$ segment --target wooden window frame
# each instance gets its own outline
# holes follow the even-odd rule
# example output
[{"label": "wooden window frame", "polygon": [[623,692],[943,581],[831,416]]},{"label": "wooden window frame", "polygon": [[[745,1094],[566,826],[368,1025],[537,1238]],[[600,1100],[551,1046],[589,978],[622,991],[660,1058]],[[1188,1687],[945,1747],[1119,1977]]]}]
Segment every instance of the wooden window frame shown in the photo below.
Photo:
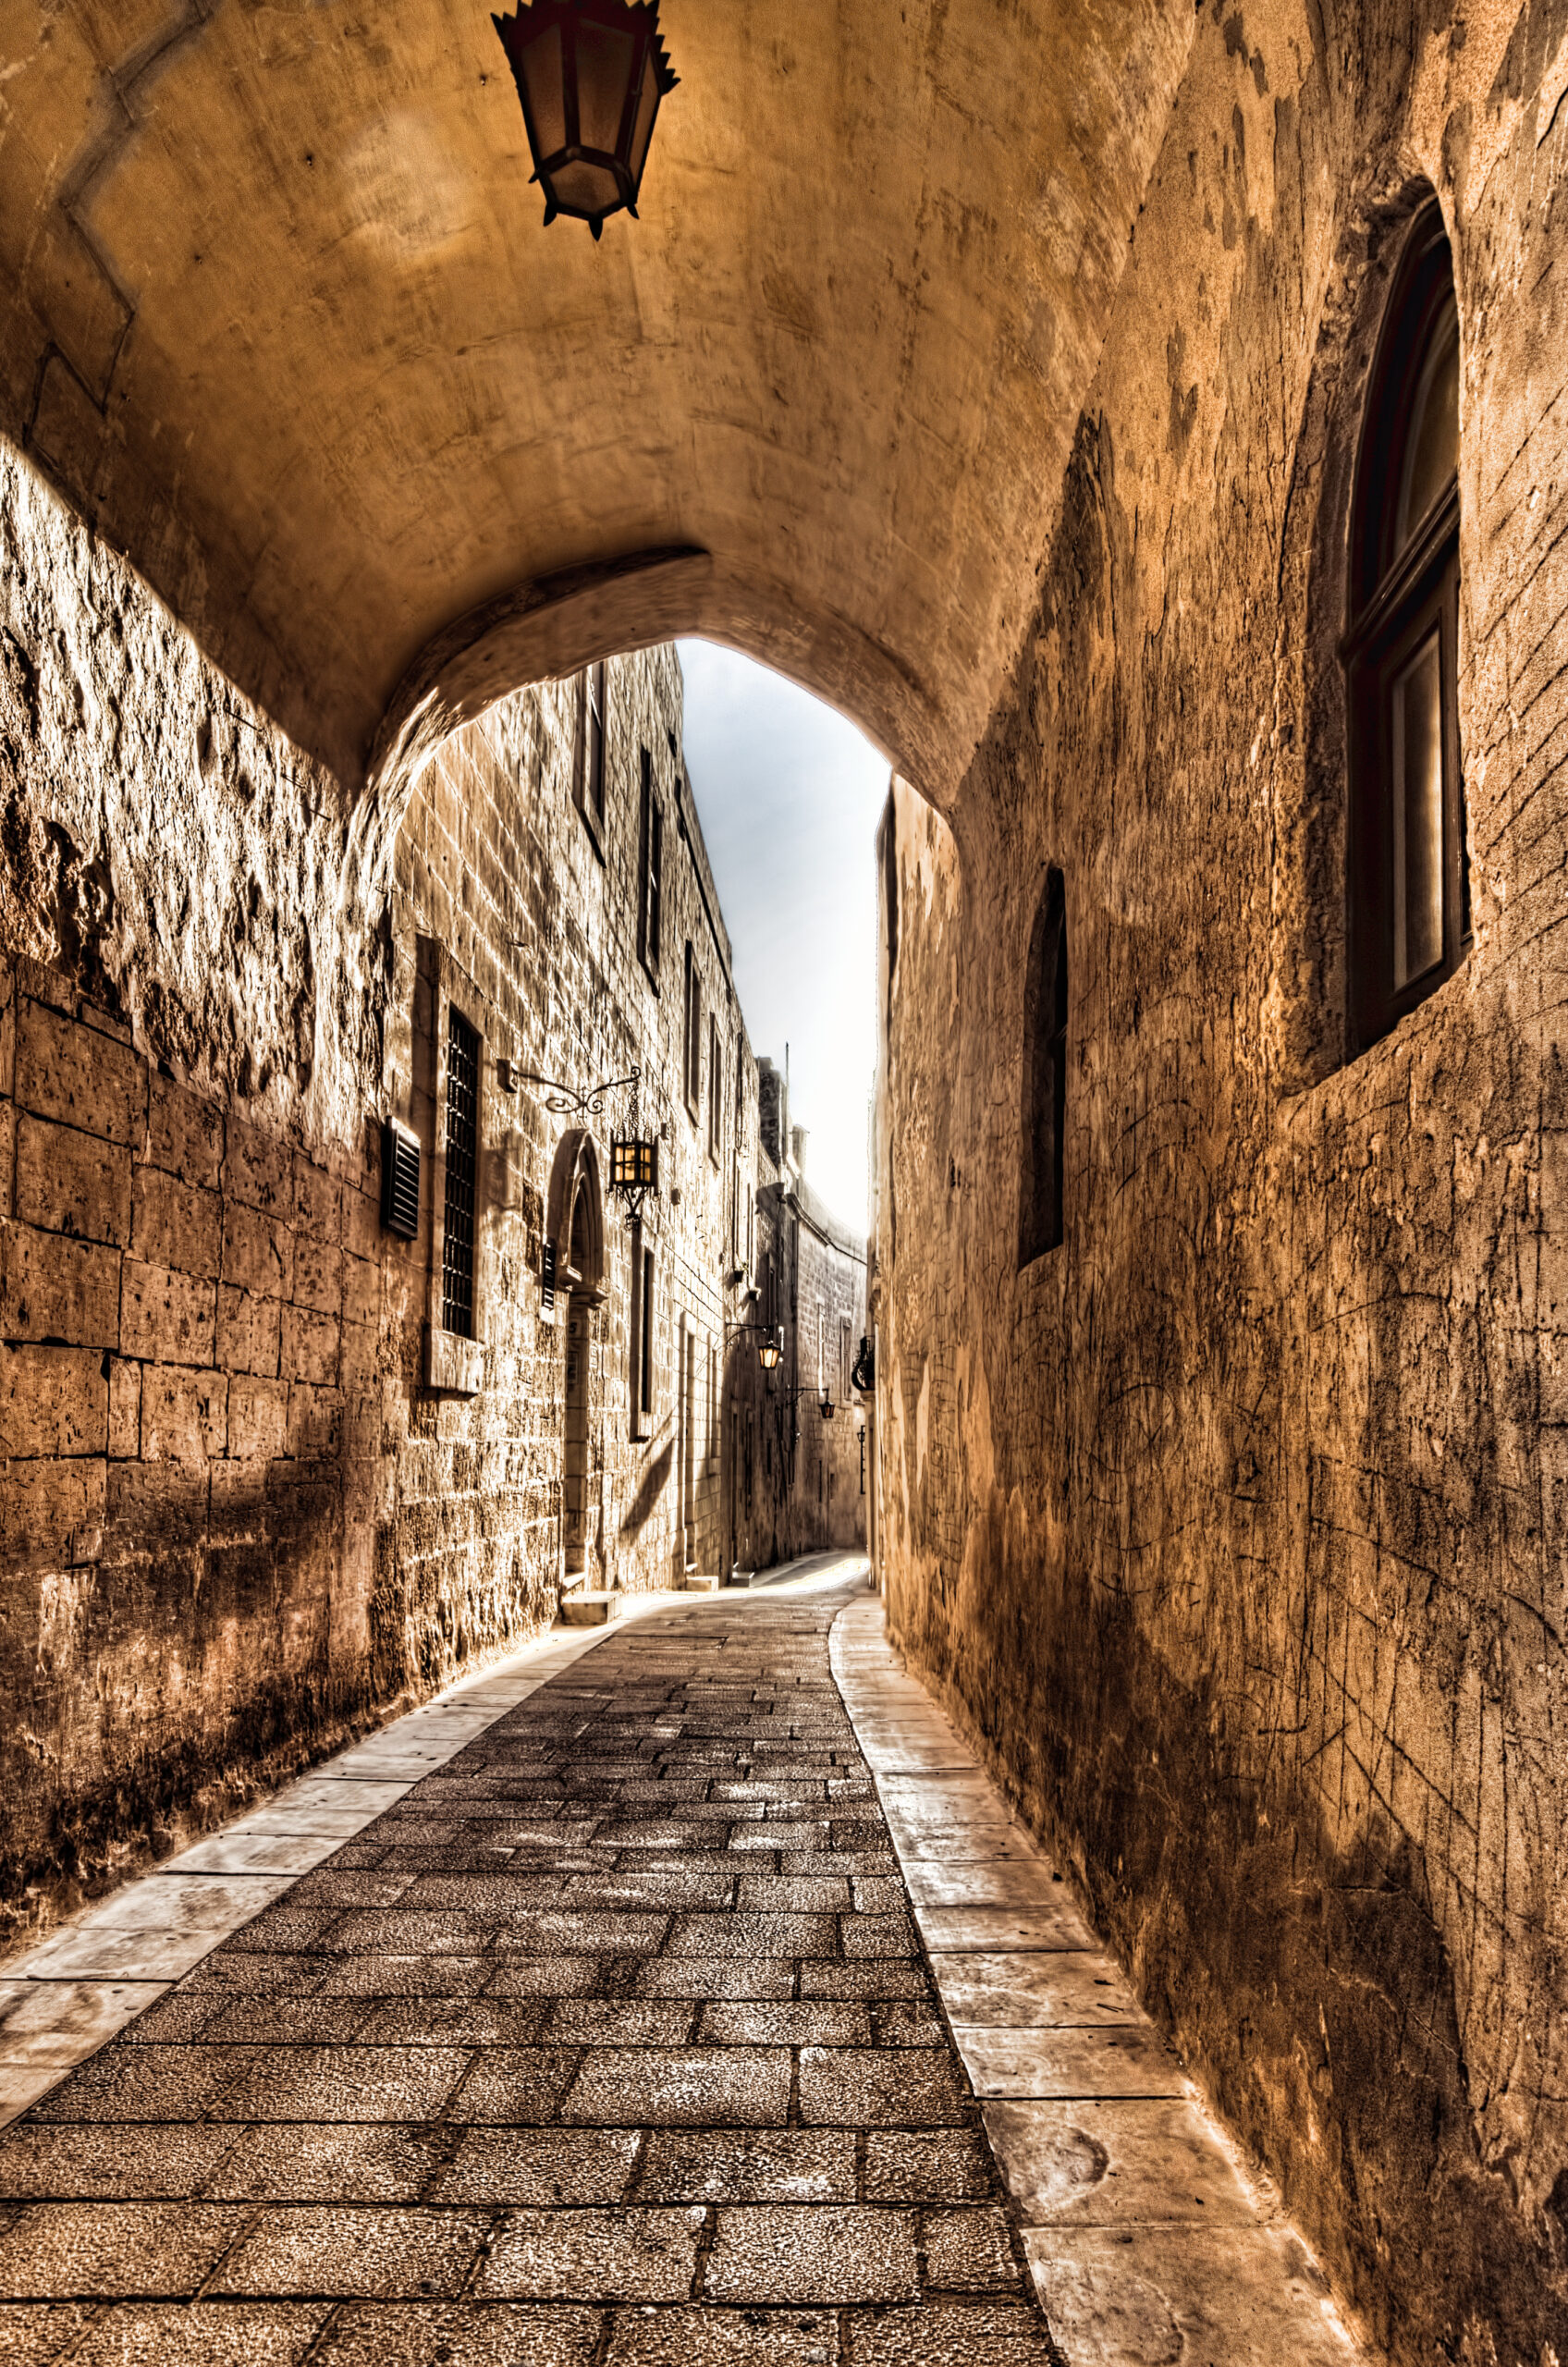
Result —
[{"label": "wooden window frame", "polygon": [[[1458,715],[1459,497],[1457,474],[1401,551],[1392,550],[1414,392],[1440,321],[1455,293],[1451,252],[1439,205],[1433,198],[1413,222],[1387,300],[1370,381],[1352,503],[1349,623],[1340,653],[1345,669],[1348,766],[1346,830],[1347,1052],[1353,1058],[1386,1036],[1461,967],[1470,948],[1471,926],[1463,772]],[[1435,632],[1438,644],[1442,762],[1442,945],[1439,961],[1402,987],[1395,984],[1393,688],[1411,660]]]}]

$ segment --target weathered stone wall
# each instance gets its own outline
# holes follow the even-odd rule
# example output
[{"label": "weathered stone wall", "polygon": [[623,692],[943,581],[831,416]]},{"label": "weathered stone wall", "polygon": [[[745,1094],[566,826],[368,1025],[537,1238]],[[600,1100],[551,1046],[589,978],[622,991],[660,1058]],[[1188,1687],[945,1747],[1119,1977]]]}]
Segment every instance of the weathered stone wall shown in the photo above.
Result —
[{"label": "weathered stone wall", "polygon": [[[864,1548],[865,1541],[864,1501],[861,1492],[861,1457],[850,1372],[865,1327],[865,1271],[864,1248],[833,1216],[802,1177],[793,1194],[797,1248],[796,1294],[797,1377],[806,1392],[800,1401],[796,1491],[801,1551],[815,1547]],[[832,1418],[824,1420],[818,1404],[824,1395],[836,1406]]]},{"label": "weathered stone wall", "polygon": [[[501,1063],[582,1090],[640,1067],[664,1185],[643,1227],[656,1261],[654,1418],[632,1435],[630,1237],[606,1190],[608,1135],[629,1110],[624,1090],[593,1114],[604,1208],[605,1267],[586,1326],[585,1580],[637,1588],[721,1567],[729,1547],[717,1378],[759,1173],[757,1074],[729,978],[729,942],[680,763],[680,667],[668,646],[609,665],[603,843],[579,810],[580,681],[523,692],[446,746],[398,814],[347,811],[337,786],[203,661],[178,623],[11,451],[0,445],[0,1938],[35,1923],[378,1714],[554,1618],[561,1580],[567,1294],[542,1321],[540,1256],[561,1141],[582,1122]],[[461,1391],[431,1388],[427,1349],[438,1134],[434,1050],[452,980],[483,1032],[480,1336]],[[643,747],[665,809],[663,959],[656,986],[636,956],[636,863]],[[424,1155],[419,1237],[403,1245],[380,1224],[380,1122],[391,1110],[414,1125]],[[719,1128],[707,1018],[696,1111],[680,1083],[685,943],[718,1035]]]},{"label": "weathered stone wall", "polygon": [[325,1747],[367,1715],[377,1692],[368,1654],[382,1406],[377,1383],[382,1283],[374,1170],[357,1150],[314,1158],[180,1083],[136,1048],[129,1029],[55,972],[27,960],[0,969],[0,1936],[121,1866],[141,1847],[166,1848],[181,1817],[202,1817]]},{"label": "weathered stone wall", "polygon": [[[877,1253],[882,1551],[895,1629],[984,1736],[1231,2122],[1264,2152],[1346,2292],[1400,2359],[1542,2363],[1568,2351],[1564,1626],[1562,967],[1567,941],[1563,529],[1568,514],[1562,285],[1568,8],[1245,6],[1207,5],[1129,260],[1043,570],[1035,636],[957,808],[959,838],[900,790],[889,863]],[[1349,461],[1381,292],[1417,179],[1439,190],[1453,240],[1463,342],[1461,706],[1476,941],[1460,973],[1372,1051],[1343,1061],[1343,762],[1337,658]],[[1024,962],[1048,864],[1065,873],[1071,968],[1066,1242],[1018,1271]]]},{"label": "weathered stone wall", "polygon": [[[467,1400],[433,1395],[418,1387],[435,1197],[427,1186],[400,1343],[406,1384],[387,1417],[398,1434],[398,1536],[389,1554],[410,1653],[445,1666],[448,1627],[483,1566],[511,1620],[553,1617],[559,1576],[567,1291],[558,1292],[553,1325],[541,1319],[539,1277],[553,1171],[561,1142],[585,1123],[582,1114],[550,1110],[548,1086],[525,1081],[505,1093],[496,1063],[579,1092],[642,1070],[641,1118],[659,1138],[662,1193],[647,1203],[641,1233],[630,1233],[607,1190],[608,1136],[628,1116],[629,1094],[619,1089],[590,1124],[599,1140],[605,1239],[604,1304],[588,1314],[587,1578],[590,1585],[640,1588],[675,1583],[687,1567],[717,1571],[723,1551],[717,1407],[710,1392],[722,1346],[734,1194],[731,1161],[738,1069],[743,1090],[741,1140],[755,1144],[755,1072],[748,1053],[737,1063],[739,1012],[728,975],[729,950],[688,790],[677,796],[681,683],[670,646],[607,667],[606,816],[602,853],[571,793],[579,741],[577,680],[523,693],[453,740],[422,777],[399,837],[394,926],[397,1022],[389,1032],[387,1101],[433,1147],[436,1130],[416,1036],[430,1030],[419,981],[421,941],[438,946],[472,985],[484,1017],[487,1262],[483,1387]],[[662,952],[656,985],[638,956],[635,929],[642,758],[647,749],[666,818]],[[655,1254],[655,1407],[645,1438],[631,1434],[632,1247]],[[690,942],[702,988],[703,1077],[695,1115],[685,1100],[681,1060],[685,948]],[[709,1106],[715,1087],[707,1013],[718,1018],[719,1156],[710,1151]],[[693,1375],[689,1434],[680,1400],[682,1328]],[[692,1455],[692,1538],[683,1537],[683,1464]]]}]

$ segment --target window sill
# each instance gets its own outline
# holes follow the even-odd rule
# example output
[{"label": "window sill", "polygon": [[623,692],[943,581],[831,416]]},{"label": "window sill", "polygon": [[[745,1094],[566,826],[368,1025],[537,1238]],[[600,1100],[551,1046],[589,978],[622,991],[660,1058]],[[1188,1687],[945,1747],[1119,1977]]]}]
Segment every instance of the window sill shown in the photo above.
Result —
[{"label": "window sill", "polygon": [[426,1364],[426,1385],[447,1394],[472,1397],[482,1392],[484,1380],[484,1348],[483,1341],[462,1337],[431,1325],[427,1331]]}]

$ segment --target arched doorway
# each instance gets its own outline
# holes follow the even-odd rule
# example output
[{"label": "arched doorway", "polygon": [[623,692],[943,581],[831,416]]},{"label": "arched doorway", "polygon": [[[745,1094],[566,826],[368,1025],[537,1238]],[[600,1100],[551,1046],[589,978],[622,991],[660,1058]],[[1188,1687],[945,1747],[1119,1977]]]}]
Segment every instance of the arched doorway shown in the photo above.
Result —
[{"label": "arched doorway", "polygon": [[587,1572],[591,1540],[604,1560],[603,1508],[594,1501],[594,1478],[603,1460],[595,1452],[596,1419],[594,1358],[595,1310],[604,1303],[605,1233],[598,1157],[592,1136],[581,1129],[569,1131],[558,1147],[552,1172],[547,1222],[556,1251],[557,1278],[567,1295],[561,1461],[561,1542],[563,1576],[572,1586]]}]

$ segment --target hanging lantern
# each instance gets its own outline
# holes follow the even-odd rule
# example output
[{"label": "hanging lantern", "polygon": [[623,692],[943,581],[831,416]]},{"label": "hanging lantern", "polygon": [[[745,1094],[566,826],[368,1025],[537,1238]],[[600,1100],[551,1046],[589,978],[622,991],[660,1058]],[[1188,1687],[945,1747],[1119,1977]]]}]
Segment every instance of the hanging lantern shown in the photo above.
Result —
[{"label": "hanging lantern", "polygon": [[782,1346],[780,1338],[776,1334],[765,1334],[759,1342],[757,1354],[760,1366],[767,1371],[777,1369],[782,1359]]},{"label": "hanging lantern", "polygon": [[830,1420],[834,1417],[836,1410],[835,1403],[829,1394],[824,1394],[818,1403],[822,1418],[825,1422]]},{"label": "hanging lantern", "polygon": [[561,215],[586,221],[598,240],[605,218],[624,207],[636,218],[637,201],[659,104],[677,81],[658,31],[658,0],[533,0],[510,16],[493,18],[515,76],[537,178],[545,190],[546,225]]}]

